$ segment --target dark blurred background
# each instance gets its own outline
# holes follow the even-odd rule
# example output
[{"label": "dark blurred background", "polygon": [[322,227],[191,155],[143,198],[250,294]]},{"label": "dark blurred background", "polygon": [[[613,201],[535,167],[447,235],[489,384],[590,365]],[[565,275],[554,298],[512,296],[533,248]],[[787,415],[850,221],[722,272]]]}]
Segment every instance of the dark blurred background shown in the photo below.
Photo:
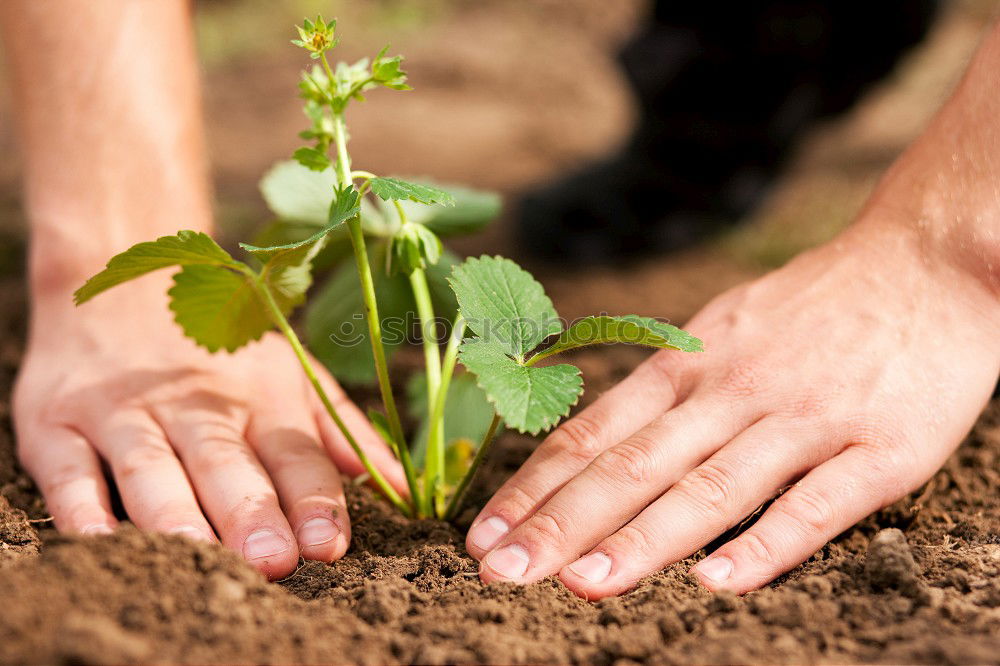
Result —
[{"label": "dark blurred background", "polygon": [[[499,225],[458,245],[459,252],[499,252],[527,261],[545,283],[565,317],[601,310],[631,311],[683,320],[714,294],[831,237],[851,219],[886,166],[918,132],[955,83],[998,3],[994,0],[912,0],[881,3],[844,2],[722,3],[706,10],[693,4],[619,0],[205,0],[196,4],[198,38],[204,72],[206,114],[221,234],[227,239],[247,238],[269,217],[256,185],[264,170],[300,145],[296,133],[305,126],[296,94],[297,73],[308,61],[289,42],[293,24],[318,12],[339,17],[342,42],[335,55],[350,60],[373,54],[385,43],[406,56],[414,92],[374,91],[366,105],[348,112],[357,167],[496,189],[504,194],[509,208]],[[18,172],[5,91],[0,100],[0,277],[20,272],[25,224],[19,208]],[[587,260],[586,268],[559,266],[538,257]],[[517,224],[524,193],[530,193],[525,223]],[[677,248],[682,250],[639,257],[636,251]]]}]

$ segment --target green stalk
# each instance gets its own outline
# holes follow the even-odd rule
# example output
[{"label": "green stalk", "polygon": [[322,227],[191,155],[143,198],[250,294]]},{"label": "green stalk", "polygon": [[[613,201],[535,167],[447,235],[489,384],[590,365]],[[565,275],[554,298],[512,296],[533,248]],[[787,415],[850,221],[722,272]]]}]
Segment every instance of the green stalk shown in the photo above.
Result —
[{"label": "green stalk", "polygon": [[435,477],[431,474],[431,465],[433,460],[438,481],[436,485],[428,485],[434,492],[433,510],[435,515],[442,518],[445,501],[446,476],[444,430],[445,426],[444,413],[451,379],[453,375],[457,359],[458,349],[465,331],[465,321],[460,312],[456,317],[442,363],[439,387],[433,398],[433,404],[429,415],[428,444],[425,471],[426,479],[425,483],[430,484]]},{"label": "green stalk", "polygon": [[[361,285],[369,333],[380,391],[385,408],[391,436],[396,443],[410,490],[412,502],[417,505],[419,491],[414,470],[391,386],[382,335],[381,325],[369,258],[359,215],[347,222]],[[351,175],[350,160],[346,147],[345,123],[342,114],[333,114],[334,136],[338,157],[338,176],[342,187],[354,184]]]},{"label": "green stalk", "polygon": [[435,318],[426,275],[423,269],[417,268],[410,273],[409,278],[421,324],[421,336],[425,360],[428,398],[427,411],[430,427],[428,438],[424,471],[424,493],[421,498],[422,514],[429,516],[434,515],[434,504],[432,495],[438,495],[438,489],[443,489],[444,479],[444,453],[443,431],[441,427],[435,427],[437,422],[434,416],[435,405],[442,388],[447,389],[442,383],[441,357],[435,334]]},{"label": "green stalk", "polygon": [[250,272],[252,283],[269,310],[275,323],[288,340],[305,373],[329,415],[358,457],[366,471],[382,492],[396,507],[406,515],[413,515],[410,507],[386,480],[378,469],[373,465],[336,410],[319,379],[300,340],[277,304],[270,290],[263,281],[262,277]]},{"label": "green stalk", "polygon": [[443,516],[444,520],[450,521],[454,519],[463,507],[466,493],[477,473],[489,450],[501,422],[500,414],[495,414],[487,432],[475,455],[470,467],[451,499]]}]

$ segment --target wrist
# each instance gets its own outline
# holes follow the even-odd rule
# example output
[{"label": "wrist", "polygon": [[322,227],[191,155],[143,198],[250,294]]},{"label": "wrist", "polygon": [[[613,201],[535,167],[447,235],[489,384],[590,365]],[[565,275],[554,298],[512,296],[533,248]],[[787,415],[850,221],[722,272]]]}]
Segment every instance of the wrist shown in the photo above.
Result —
[{"label": "wrist", "polygon": [[186,229],[213,233],[208,206],[189,206],[183,212],[151,214],[142,211],[132,216],[114,215],[98,212],[76,210],[69,214],[60,215],[51,210],[46,214],[32,214],[32,230],[28,261],[29,288],[33,299],[62,299],[70,295],[88,279],[104,268],[111,257],[138,243],[148,241]]},{"label": "wrist", "polygon": [[860,271],[884,271],[890,281],[920,291],[927,297],[950,303],[953,308],[962,313],[962,320],[990,338],[1000,327],[1000,292],[997,281],[997,262],[995,241],[986,234],[977,234],[974,225],[967,229],[957,222],[965,215],[953,207],[941,206],[934,195],[913,187],[908,188],[904,197],[880,187],[858,219],[844,236],[848,247],[855,248],[862,244],[866,249]]}]

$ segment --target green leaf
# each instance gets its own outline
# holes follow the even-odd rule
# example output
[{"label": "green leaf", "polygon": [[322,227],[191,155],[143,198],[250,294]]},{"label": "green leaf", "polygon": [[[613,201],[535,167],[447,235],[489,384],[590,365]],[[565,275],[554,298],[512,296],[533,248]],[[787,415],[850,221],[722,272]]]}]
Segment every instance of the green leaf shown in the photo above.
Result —
[{"label": "green leaf", "polygon": [[[501,208],[501,197],[495,193],[470,189],[455,185],[416,181],[420,184],[435,187],[451,194],[456,202],[453,206],[431,206],[407,200],[397,202],[403,207],[408,221],[426,226],[440,236],[452,236],[473,233],[480,230],[497,217]],[[377,202],[382,210],[383,218],[399,219],[393,201],[386,202],[379,199]]]},{"label": "green leaf", "polygon": [[409,200],[425,204],[431,204],[454,205],[455,200],[452,194],[436,187],[409,182],[389,177],[377,177],[370,180],[372,192],[383,200]]},{"label": "green leaf", "polygon": [[213,353],[221,349],[232,352],[251,341],[259,339],[263,333],[275,327],[271,312],[253,282],[258,279],[263,280],[279,309],[286,316],[305,300],[305,294],[312,282],[310,261],[318,244],[308,245],[300,244],[295,248],[274,253],[267,260],[259,278],[221,266],[205,265],[188,265],[174,276],[174,285],[168,292],[171,299],[169,308],[175,313],[175,319],[187,336]]},{"label": "green leaf", "polygon": [[[281,220],[274,220],[262,229],[254,238],[253,244],[262,247],[281,245],[292,243],[304,240],[316,232],[316,225],[310,223],[288,222]],[[327,270],[352,254],[352,246],[346,227],[342,226],[330,232],[323,247],[312,259],[312,265],[315,271]]]},{"label": "green leaf", "polygon": [[325,153],[315,148],[309,147],[301,147],[293,153],[294,159],[303,166],[313,171],[322,172],[332,167],[331,161]]},{"label": "green leaf", "polygon": [[540,431],[549,429],[558,423],[578,400],[583,388],[580,372],[576,367],[566,364],[541,367],[526,367],[511,359],[501,347],[489,341],[474,337],[464,342],[460,348],[460,360],[467,369],[477,376],[477,382],[508,426],[524,433],[536,434]]},{"label": "green leaf", "polygon": [[607,316],[594,316],[581,319],[575,322],[561,334],[555,342],[537,355],[542,358],[588,345],[611,343],[621,343],[692,352],[699,352],[703,350],[701,340],[676,327],[651,318],[628,315],[619,317]]},{"label": "green leaf", "polygon": [[195,342],[213,352],[223,348],[232,352],[252,340],[259,339],[263,333],[272,328],[273,324],[267,310],[252,285],[249,277],[217,266],[189,265],[174,276],[174,285],[168,292],[171,298],[170,309],[175,313],[175,319],[187,336],[193,338]]},{"label": "green leaf", "polygon": [[330,206],[333,200],[337,181],[332,169],[322,172],[311,171],[294,161],[282,161],[273,166],[262,179],[259,186],[262,194],[269,208],[275,215],[284,220],[322,225],[326,223]]},{"label": "green leaf", "polygon": [[262,247],[241,243],[241,247],[269,267],[299,265],[311,259],[321,248],[322,242],[330,232],[348,220],[358,215],[360,211],[360,194],[351,184],[337,191],[336,197],[330,206],[327,225],[312,235],[302,240],[276,246]]},{"label": "green leaf", "polygon": [[388,57],[385,55],[389,47],[385,46],[378,54],[372,64],[372,78],[380,84],[393,89],[400,90],[411,90],[412,88],[406,84],[407,77],[406,73],[400,68],[404,57],[400,56]]},{"label": "green leaf", "polygon": [[[450,383],[445,405],[444,421],[445,425],[444,436],[446,443],[450,444],[460,439],[466,439],[473,442],[473,451],[484,438],[492,419],[494,411],[484,392],[478,385],[475,377],[470,372],[454,375]],[[418,421],[419,425],[412,441],[412,459],[418,467],[422,466],[425,457],[429,425],[427,421],[427,387],[426,374],[421,372],[413,376],[407,385],[408,407],[411,417]],[[462,478],[453,475],[448,478]]]},{"label": "green leaf", "polygon": [[520,361],[549,335],[560,332],[562,327],[551,301],[540,284],[526,271],[507,258],[484,256],[477,258],[470,258],[454,269],[450,281],[469,328],[481,338],[501,348]]},{"label": "green leaf", "polygon": [[236,261],[209,236],[205,233],[185,230],[174,236],[165,236],[154,241],[140,243],[113,257],[109,260],[105,269],[88,280],[74,295],[75,304],[80,305],[107,289],[155,270],[171,266],[189,266],[198,265],[244,267],[242,263]]}]

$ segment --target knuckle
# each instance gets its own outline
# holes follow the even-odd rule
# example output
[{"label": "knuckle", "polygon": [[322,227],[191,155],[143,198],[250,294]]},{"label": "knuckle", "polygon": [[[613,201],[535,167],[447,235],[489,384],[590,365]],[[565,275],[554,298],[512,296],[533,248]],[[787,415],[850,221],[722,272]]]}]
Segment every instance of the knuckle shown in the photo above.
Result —
[{"label": "knuckle", "polygon": [[257,492],[244,495],[230,502],[225,511],[227,524],[231,526],[242,524],[254,524],[266,522],[273,517],[274,513],[278,510],[277,499],[273,493],[261,492]]},{"label": "knuckle", "polygon": [[70,487],[86,476],[86,472],[77,465],[65,465],[57,467],[48,473],[43,477],[38,479],[45,495],[49,496],[50,501],[55,496],[59,496]]},{"label": "knuckle", "polygon": [[116,478],[125,481],[147,472],[152,468],[159,467],[174,457],[173,452],[165,442],[144,441],[125,448],[117,457],[113,464],[114,471]]},{"label": "knuckle", "polygon": [[862,446],[875,451],[886,449],[906,441],[905,430],[898,418],[892,416],[893,410],[877,409],[859,414],[848,420],[847,427],[850,446]]},{"label": "knuckle", "polygon": [[805,419],[815,419],[823,416],[829,411],[829,406],[830,398],[816,393],[808,393],[795,396],[790,402],[786,410],[787,416],[794,420]]},{"label": "knuckle", "polygon": [[304,435],[288,437],[277,447],[279,456],[275,456],[276,464],[283,467],[315,467],[328,459],[320,448],[318,442]]},{"label": "knuckle", "polygon": [[915,459],[910,447],[905,445],[875,445],[857,444],[852,446],[862,454],[862,465],[864,472],[856,476],[856,483],[860,485],[860,492],[878,500],[880,504],[888,504],[905,495],[908,489],[901,472],[909,467],[908,463]]},{"label": "knuckle", "polygon": [[503,519],[509,525],[517,523],[537,507],[540,502],[532,494],[515,482],[510,482],[497,492],[493,499],[483,511],[482,515],[495,515]]},{"label": "knuckle", "polygon": [[691,364],[697,362],[697,355],[687,354],[678,354],[667,351],[661,351],[652,355],[645,363],[653,370],[660,380],[666,382],[668,387],[676,394],[678,392],[680,380]]},{"label": "knuckle", "polygon": [[739,537],[735,543],[746,559],[766,569],[772,568],[782,562],[782,555],[776,544],[772,543],[755,531],[750,530]]},{"label": "knuckle", "polygon": [[635,523],[628,523],[605,542],[606,550],[612,550],[617,553],[621,553],[624,558],[632,558],[649,559],[654,556],[657,545],[657,541],[647,528]]},{"label": "knuckle", "polygon": [[[154,522],[152,526],[158,529],[167,530],[175,527],[190,526],[200,526],[204,524],[204,518],[196,506],[185,499],[172,498],[163,501],[157,505],[150,507]],[[140,525],[144,530],[146,525]]]},{"label": "knuckle", "polygon": [[559,453],[566,454],[578,459],[584,463],[588,463],[601,453],[600,438],[602,430],[600,424],[585,412],[567,421],[554,431],[546,443],[549,448]]},{"label": "knuckle", "polygon": [[548,508],[543,508],[524,524],[522,533],[531,542],[541,544],[561,544],[566,542],[568,538],[570,521],[561,512]]},{"label": "knuckle", "polygon": [[655,476],[655,466],[651,452],[655,446],[654,442],[642,436],[635,436],[605,451],[596,458],[593,464],[604,474],[609,477],[622,480],[633,485],[646,485],[653,481]]},{"label": "knuckle", "polygon": [[733,504],[735,484],[735,475],[727,464],[717,460],[707,460],[680,479],[675,485],[673,491],[687,499],[689,503],[702,511],[715,513]]},{"label": "knuckle", "polygon": [[828,496],[816,489],[809,486],[801,485],[775,501],[773,508],[791,519],[798,529],[811,536],[823,535],[829,532],[836,525],[837,513],[833,504]]},{"label": "knuckle", "polygon": [[204,440],[195,445],[191,455],[192,465],[198,469],[213,470],[242,467],[247,465],[252,457],[247,446],[229,442]]},{"label": "knuckle", "polygon": [[733,397],[746,397],[759,393],[763,386],[763,373],[756,362],[742,361],[735,361],[727,367],[725,372],[718,381],[716,387],[719,392],[726,396]]}]

